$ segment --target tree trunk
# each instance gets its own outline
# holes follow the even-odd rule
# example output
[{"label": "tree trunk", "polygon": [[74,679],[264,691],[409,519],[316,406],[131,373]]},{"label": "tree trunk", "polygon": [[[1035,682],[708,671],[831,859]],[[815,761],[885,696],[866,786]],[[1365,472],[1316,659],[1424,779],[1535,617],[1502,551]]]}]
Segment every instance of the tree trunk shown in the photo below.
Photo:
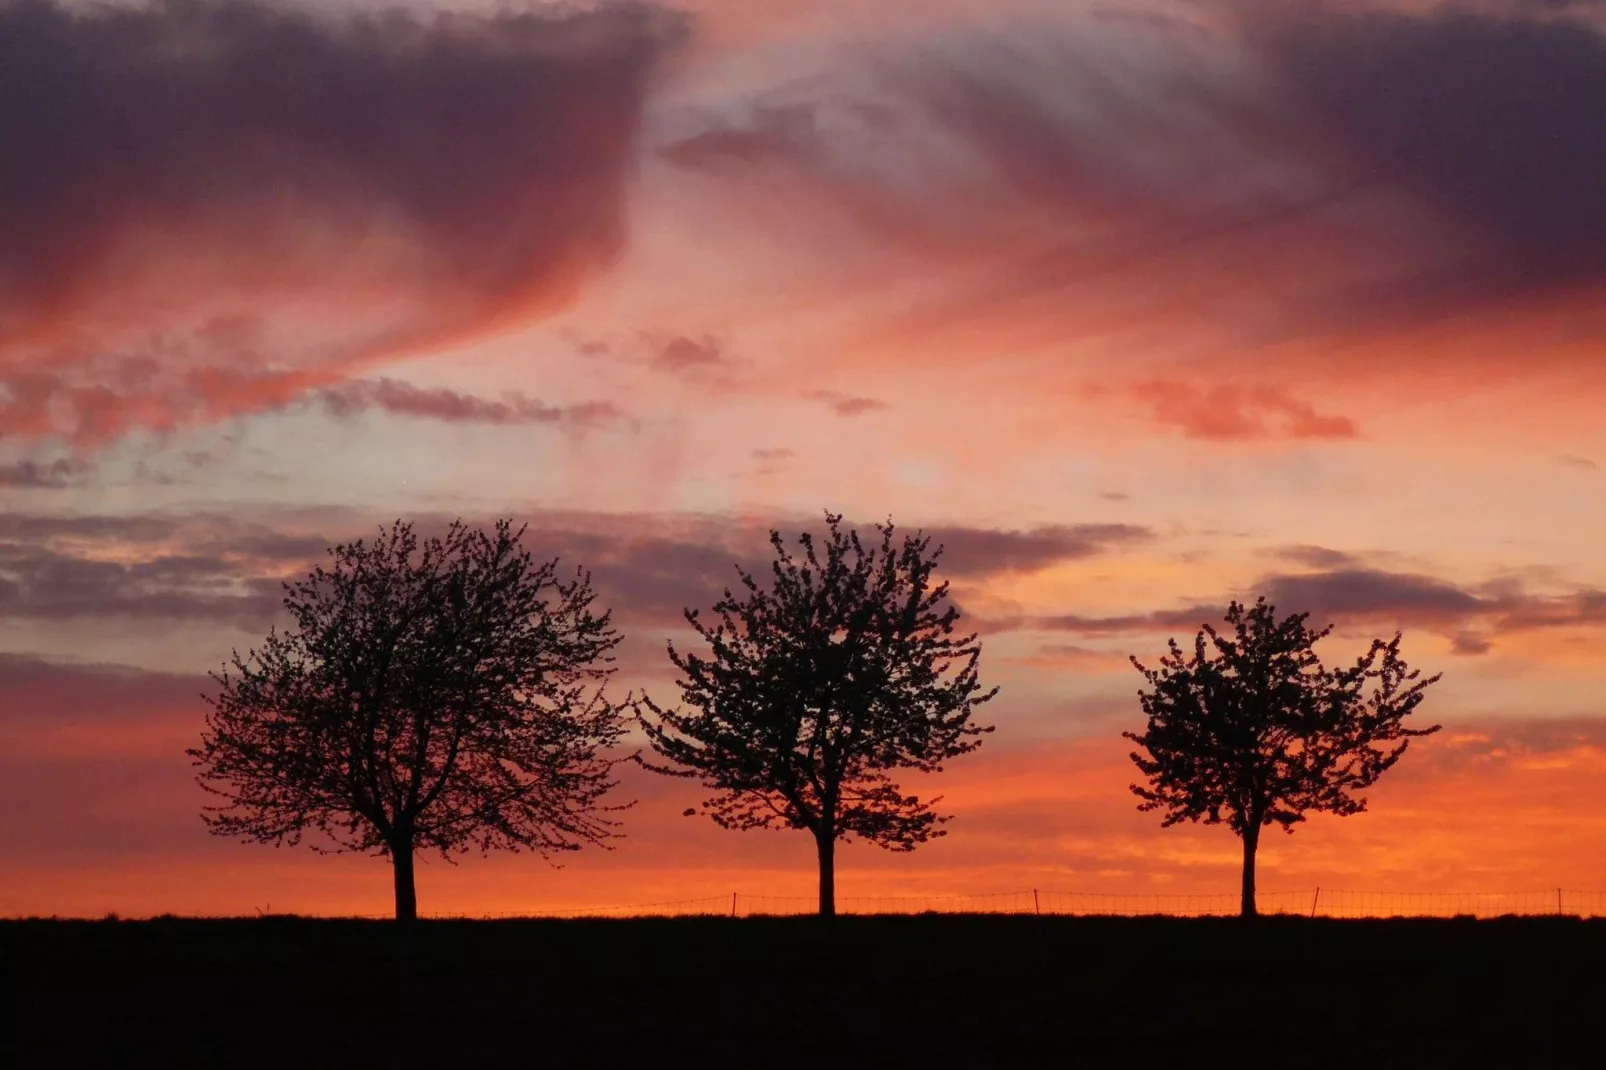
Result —
[{"label": "tree trunk", "polygon": [[395,896],[395,917],[398,922],[407,923],[417,920],[417,904],[414,877],[414,856],[411,843],[403,847],[391,849],[393,865]]},{"label": "tree trunk", "polygon": [[824,833],[816,834],[819,863],[819,917],[835,917],[834,870],[834,858],[835,836]]},{"label": "tree trunk", "polygon": [[1243,835],[1243,859],[1241,905],[1240,916],[1246,918],[1254,918],[1257,914],[1255,874],[1255,860],[1261,826],[1257,821],[1245,828]]}]

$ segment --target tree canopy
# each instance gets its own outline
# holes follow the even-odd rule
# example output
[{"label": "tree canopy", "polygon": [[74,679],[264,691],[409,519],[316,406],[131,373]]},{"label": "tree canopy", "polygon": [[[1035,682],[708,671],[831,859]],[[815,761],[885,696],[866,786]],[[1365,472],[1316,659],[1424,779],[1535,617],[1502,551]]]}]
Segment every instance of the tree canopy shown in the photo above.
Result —
[{"label": "tree canopy", "polygon": [[891,777],[897,769],[936,773],[946,761],[974,750],[991,727],[972,723],[973,711],[997,692],[983,691],[978,679],[980,648],[976,635],[955,634],[960,612],[948,598],[948,585],[933,580],[942,550],[918,534],[895,542],[893,524],[877,525],[878,540],[868,541],[827,512],[828,536],[820,543],[808,532],[798,536],[803,555],[795,557],[776,530],[769,534],[775,556],[768,585],[738,567],[739,591],[727,588],[713,608],[718,623],[707,625],[692,608],[684,616],[709,648],[707,657],[668,646],[685,708],[665,709],[643,695],[640,722],[661,763],[644,763],[657,772],[698,779],[715,793],[700,810],[726,829],[789,828],[812,832],[820,861],[820,913],[833,914],[835,842],[858,837],[890,850],[908,851],[945,831],[935,803],[904,792]]},{"label": "tree canopy", "polygon": [[1413,729],[1403,725],[1439,676],[1423,679],[1400,658],[1400,633],[1390,641],[1375,640],[1353,665],[1333,671],[1324,667],[1313,646],[1333,630],[1312,631],[1303,612],[1280,619],[1263,597],[1252,608],[1233,601],[1224,616],[1232,631],[1225,635],[1207,623],[1198,634],[1190,657],[1172,639],[1156,670],[1131,659],[1153,690],[1138,692],[1147,723],[1144,733],[1122,733],[1146,752],[1130,755],[1149,783],[1131,787],[1142,800],[1139,810],[1163,812],[1164,827],[1184,820],[1226,824],[1244,840],[1242,913],[1254,914],[1254,858],[1261,828],[1275,824],[1289,832],[1313,810],[1344,816],[1365,811],[1366,799],[1356,793],[1369,787],[1404,755],[1411,738],[1435,733],[1441,726]]},{"label": "tree canopy", "polygon": [[624,717],[602,694],[618,637],[606,612],[596,613],[588,575],[560,578],[557,560],[538,564],[521,545],[522,530],[503,519],[489,532],[454,522],[443,536],[421,539],[401,520],[374,539],[335,546],[328,566],[285,588],[284,603],[294,624],[212,675],[217,684],[200,747],[191,750],[202,786],[223,800],[202,815],[215,835],[292,845],[311,832],[315,849],[388,854],[394,865],[397,918],[416,916],[413,853],[431,848],[447,858],[473,848],[565,852],[615,836],[603,797],[613,787],[611,750],[625,730]]}]

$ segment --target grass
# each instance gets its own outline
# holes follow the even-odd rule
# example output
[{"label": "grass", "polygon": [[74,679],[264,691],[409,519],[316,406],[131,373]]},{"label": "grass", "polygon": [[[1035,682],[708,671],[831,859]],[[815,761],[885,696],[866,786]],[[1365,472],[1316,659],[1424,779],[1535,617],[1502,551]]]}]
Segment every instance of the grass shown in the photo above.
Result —
[{"label": "grass", "polygon": [[164,1066],[735,1066],[963,1065],[968,1066],[1191,1065],[1230,1060],[1238,1065],[1343,1066],[1543,1063],[1591,1047],[1606,967],[1606,922],[1561,918],[1352,921],[1277,917],[1262,920],[928,915],[907,917],[684,919],[423,922],[407,932],[385,922],[301,919],[0,922],[0,993],[16,1024],[0,1032],[0,1066],[110,1065],[140,1056]]}]

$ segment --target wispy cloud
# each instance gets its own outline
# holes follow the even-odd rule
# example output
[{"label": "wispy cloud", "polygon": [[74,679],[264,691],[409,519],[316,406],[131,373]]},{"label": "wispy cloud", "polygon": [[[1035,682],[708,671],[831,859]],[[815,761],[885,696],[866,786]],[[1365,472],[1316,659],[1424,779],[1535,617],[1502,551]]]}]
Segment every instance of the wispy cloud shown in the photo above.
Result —
[{"label": "wispy cloud", "polygon": [[1079,560],[1138,547],[1153,540],[1156,534],[1148,527],[1126,524],[1084,524],[1051,526],[1022,531],[959,527],[936,527],[931,532],[934,541],[943,547],[943,570],[956,576],[984,576],[1037,571],[1061,562]]},{"label": "wispy cloud", "polygon": [[496,400],[467,395],[445,388],[422,388],[396,379],[355,380],[313,396],[328,413],[344,419],[366,411],[379,411],[398,416],[438,420],[453,423],[471,423],[500,426],[539,424],[558,424],[580,428],[620,421],[624,416],[612,402],[594,401],[565,406],[551,405],[515,392]]},{"label": "wispy cloud", "polygon": [[851,395],[831,390],[809,390],[802,395],[806,399],[821,402],[828,406],[836,415],[843,417],[852,417],[885,410],[891,407],[887,403],[874,398]]},{"label": "wispy cloud", "polygon": [[696,369],[717,367],[727,364],[727,359],[721,344],[713,338],[706,336],[700,339],[694,339],[684,336],[675,336],[659,345],[653,361],[654,367],[672,373],[680,373]]},{"label": "wispy cloud", "polygon": [[[218,514],[167,514],[124,517],[13,512],[0,515],[0,618],[65,620],[127,618],[215,621],[263,629],[278,615],[282,581],[304,577],[334,543],[368,535],[385,520],[337,509],[319,516],[320,530],[283,530]],[[772,556],[766,522],[720,515],[626,515],[580,512],[537,512],[526,516],[525,544],[536,556],[591,570],[603,603],[629,621],[674,626],[686,609],[709,606],[742,569],[764,580]],[[968,582],[1044,569],[1065,561],[1082,560],[1140,545],[1154,536],[1147,528],[1131,525],[1076,525],[1017,531],[940,524],[925,531],[944,548],[940,575]],[[772,522],[789,541],[802,531],[821,527],[811,518],[776,517]],[[421,531],[443,527],[449,516],[415,517]],[[871,524],[853,525],[868,534]]]},{"label": "wispy cloud", "polygon": [[46,462],[26,459],[0,465],[0,488],[29,489],[64,489],[76,484],[89,469],[87,462],[72,458],[59,458]]},{"label": "wispy cloud", "polygon": [[[667,161],[762,199],[785,195],[789,209],[838,223],[924,278],[929,296],[893,316],[888,338],[985,322],[1035,340],[1075,330],[1104,341],[1116,327],[1152,340],[1158,330],[1199,335],[1202,317],[1173,311],[1209,307],[1209,329],[1259,341],[1374,332],[1590,290],[1606,282],[1606,229],[1596,193],[1606,181],[1606,120],[1593,102],[1606,94],[1606,33],[1582,18],[1555,18],[1552,4],[1480,11],[1459,3],[1392,11],[1385,5],[1215,5],[1207,32],[1180,18],[1054,18],[1035,6],[983,24],[961,21],[840,51],[811,78],[780,81],[702,119],[659,150]],[[1247,422],[1271,418],[1294,437],[1350,437],[1349,421],[1275,402]],[[1206,437],[1239,435],[1246,420],[1213,423],[1190,416],[1173,421]]]},{"label": "wispy cloud", "polygon": [[1341,569],[1359,566],[1359,557],[1348,552],[1315,545],[1292,545],[1274,548],[1271,552],[1277,557],[1316,569]]}]

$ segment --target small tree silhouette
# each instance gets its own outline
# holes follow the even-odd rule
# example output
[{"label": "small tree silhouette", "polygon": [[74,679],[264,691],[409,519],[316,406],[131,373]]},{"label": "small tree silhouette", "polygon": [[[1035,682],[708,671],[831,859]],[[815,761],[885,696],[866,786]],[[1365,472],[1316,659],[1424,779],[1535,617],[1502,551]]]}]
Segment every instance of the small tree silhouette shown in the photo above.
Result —
[{"label": "small tree silhouette", "polygon": [[1387,643],[1377,639],[1353,667],[1326,670],[1312,647],[1332,629],[1315,632],[1305,627],[1306,613],[1279,619],[1263,597],[1250,609],[1234,600],[1224,616],[1234,633],[1225,637],[1207,623],[1197,635],[1192,656],[1186,658],[1174,639],[1156,671],[1131,658],[1154,690],[1138,692],[1148,723],[1144,734],[1122,733],[1149,753],[1130,755],[1151,786],[1132,785],[1142,811],[1164,810],[1164,827],[1185,820],[1227,824],[1243,841],[1242,916],[1255,915],[1255,861],[1261,828],[1275,823],[1289,833],[1312,810],[1346,816],[1365,811],[1366,800],[1353,794],[1370,786],[1405,753],[1410,738],[1438,732],[1440,726],[1411,730],[1402,725],[1440,675],[1423,680],[1399,658],[1400,634]]},{"label": "small tree silhouette", "polygon": [[544,857],[614,836],[600,799],[614,785],[607,751],[624,733],[624,718],[601,694],[618,638],[606,613],[595,615],[588,575],[560,582],[555,561],[537,565],[519,543],[523,532],[500,520],[491,533],[453,523],[443,537],[422,541],[399,520],[374,540],[335,546],[331,565],[284,589],[294,625],[212,676],[218,682],[200,747],[187,752],[201,769],[200,784],[225,801],[202,815],[213,834],[292,845],[310,831],[322,834],[315,850],[376,852],[393,860],[397,920],[415,919],[414,853],[433,848],[446,858],[469,849],[534,849]]},{"label": "small tree silhouette", "polygon": [[830,535],[821,549],[807,532],[799,537],[804,559],[794,559],[775,530],[769,536],[776,555],[770,590],[737,567],[743,594],[728,589],[714,608],[720,623],[708,628],[690,608],[685,617],[711,649],[711,658],[680,654],[671,642],[668,655],[685,678],[678,683],[689,712],[662,709],[645,696],[639,701],[657,720],[637,714],[654,750],[671,765],[642,764],[659,773],[694,778],[720,793],[704,803],[702,811],[726,829],[805,828],[815,837],[819,864],[819,912],[834,915],[834,845],[855,835],[892,851],[907,851],[944,832],[934,803],[903,793],[888,774],[898,768],[940,772],[942,762],[974,750],[989,727],[971,724],[974,707],[992,698],[997,689],[979,695],[977,636],[954,636],[959,611],[947,601],[948,586],[931,581],[942,550],[930,550],[930,538],[908,535],[895,547],[893,525],[878,525],[879,547],[841,528],[841,515],[826,514]]}]

